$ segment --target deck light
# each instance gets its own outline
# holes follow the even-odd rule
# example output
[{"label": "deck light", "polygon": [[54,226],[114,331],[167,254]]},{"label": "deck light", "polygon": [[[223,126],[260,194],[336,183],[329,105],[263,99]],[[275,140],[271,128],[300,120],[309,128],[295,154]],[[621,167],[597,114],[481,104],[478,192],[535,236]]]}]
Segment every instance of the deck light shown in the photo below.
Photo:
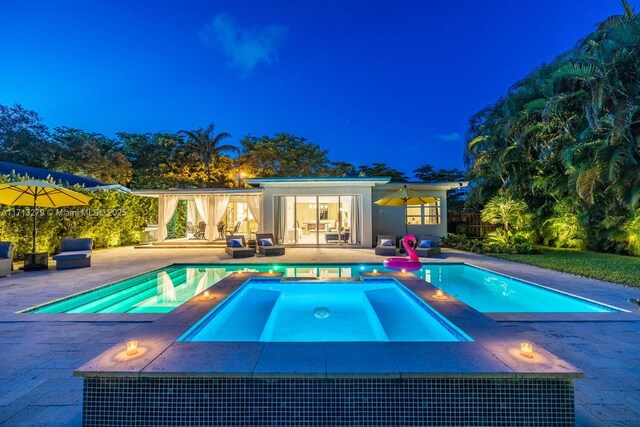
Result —
[{"label": "deck light", "polygon": [[269,272],[269,274],[273,274],[273,269],[270,269]]},{"label": "deck light", "polygon": [[377,269],[373,269],[372,272],[372,274],[378,274],[378,270]]},{"label": "deck light", "polygon": [[433,296],[438,299],[447,299],[447,295],[446,297],[441,289],[437,289],[436,292],[435,296],[434,294]]},{"label": "deck light", "polygon": [[138,344],[137,340],[131,340],[127,342],[127,355],[133,355],[137,353],[138,349]]},{"label": "deck light", "polygon": [[406,269],[404,268],[402,268],[401,271],[402,274],[406,274]]},{"label": "deck light", "polygon": [[520,344],[521,352],[522,355],[528,358],[532,358],[533,356],[533,347],[532,343],[524,342]]},{"label": "deck light", "polygon": [[202,295],[202,299],[206,300],[210,300],[214,298],[213,297],[210,292],[209,290],[205,290]]}]

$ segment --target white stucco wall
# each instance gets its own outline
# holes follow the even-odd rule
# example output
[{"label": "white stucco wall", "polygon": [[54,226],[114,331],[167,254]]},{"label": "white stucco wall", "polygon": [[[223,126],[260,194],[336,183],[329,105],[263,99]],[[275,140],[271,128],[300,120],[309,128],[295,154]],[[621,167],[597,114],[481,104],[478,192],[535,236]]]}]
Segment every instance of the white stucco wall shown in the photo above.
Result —
[{"label": "white stucco wall", "polygon": [[361,242],[363,247],[368,247],[372,246],[372,206],[371,185],[347,185],[339,183],[305,183],[302,185],[293,186],[284,184],[270,185],[263,186],[263,232],[273,232],[274,224],[274,196],[312,195],[339,196],[355,195],[361,196],[362,223],[361,226],[362,231]]},{"label": "white stucco wall", "polygon": [[[376,237],[380,234],[394,234],[398,236],[404,236],[405,232],[405,207],[381,206],[373,204],[372,217],[372,234],[374,245]],[[440,198],[440,223],[431,225],[408,225],[407,230],[409,234],[413,234],[417,236],[424,235],[446,236],[447,232],[447,213],[446,190],[421,190],[421,192],[433,197]],[[372,194],[372,200],[376,201],[391,193],[396,190],[390,189],[386,189],[374,188]]]}]

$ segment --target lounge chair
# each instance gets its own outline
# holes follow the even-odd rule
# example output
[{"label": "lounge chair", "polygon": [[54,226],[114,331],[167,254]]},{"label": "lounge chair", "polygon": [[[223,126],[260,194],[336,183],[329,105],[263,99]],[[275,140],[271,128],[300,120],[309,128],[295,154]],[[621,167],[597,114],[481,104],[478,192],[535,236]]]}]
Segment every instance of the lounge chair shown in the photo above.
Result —
[{"label": "lounge chair", "polygon": [[10,242],[0,242],[0,277],[10,276],[13,269],[13,257],[14,245]]},{"label": "lounge chair", "polygon": [[245,239],[243,235],[232,235],[226,237],[226,245],[225,252],[234,258],[238,258],[251,257],[255,255],[255,250],[247,246]]},{"label": "lounge chair", "polygon": [[395,256],[397,253],[397,240],[395,235],[378,235],[377,240],[377,245],[375,248],[375,254],[385,256]]},{"label": "lounge chair", "polygon": [[424,235],[426,236],[421,236],[421,238],[417,240],[417,244],[415,250],[416,254],[420,257],[428,257],[437,255],[441,253],[441,250],[439,246],[440,241],[440,237],[436,236],[428,235]]},{"label": "lounge chair", "polygon": [[56,262],[56,269],[58,270],[76,268],[89,267],[91,266],[92,244],[92,238],[66,238],[61,241],[60,253],[52,257]]},{"label": "lounge chair", "polygon": [[[281,245],[276,245],[274,237],[272,233],[256,233],[256,245],[258,253],[260,253],[266,256],[277,256],[285,254],[285,247]],[[271,244],[264,244],[269,242],[270,240]]]}]

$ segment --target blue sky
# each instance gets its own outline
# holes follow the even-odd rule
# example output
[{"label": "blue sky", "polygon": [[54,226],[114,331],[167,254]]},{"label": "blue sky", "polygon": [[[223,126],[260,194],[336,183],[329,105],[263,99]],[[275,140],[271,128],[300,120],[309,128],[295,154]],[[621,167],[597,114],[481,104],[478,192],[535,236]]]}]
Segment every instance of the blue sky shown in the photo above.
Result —
[{"label": "blue sky", "polygon": [[329,150],[329,159],[362,165],[380,161],[407,172],[427,163],[443,168],[463,167],[464,136],[469,116],[498,99],[514,83],[544,61],[550,61],[592,31],[597,23],[622,10],[618,0],[492,0],[364,2],[327,0],[322,2],[276,1],[50,1],[4,0],[0,1],[0,105],[20,104],[41,114],[47,126],[68,126],[112,136],[117,132],[174,132],[215,123],[217,131],[229,131],[235,144],[246,134],[259,135],[286,132],[304,137]]}]

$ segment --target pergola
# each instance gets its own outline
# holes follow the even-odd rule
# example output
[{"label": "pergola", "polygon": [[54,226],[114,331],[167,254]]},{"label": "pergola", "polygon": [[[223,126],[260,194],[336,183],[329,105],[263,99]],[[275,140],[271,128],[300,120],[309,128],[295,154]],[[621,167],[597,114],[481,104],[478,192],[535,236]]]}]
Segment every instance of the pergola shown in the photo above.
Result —
[{"label": "pergola", "polygon": [[258,224],[259,232],[262,228],[262,189],[202,188],[204,189],[156,189],[134,190],[133,193],[139,196],[158,198],[158,225],[159,241],[167,239],[167,230],[166,226],[173,216],[179,201],[184,200],[188,201],[187,216],[188,220],[194,224],[201,222],[207,223],[205,234],[205,240],[215,240],[216,224],[224,218],[229,204],[235,202],[246,203],[248,210]]}]

